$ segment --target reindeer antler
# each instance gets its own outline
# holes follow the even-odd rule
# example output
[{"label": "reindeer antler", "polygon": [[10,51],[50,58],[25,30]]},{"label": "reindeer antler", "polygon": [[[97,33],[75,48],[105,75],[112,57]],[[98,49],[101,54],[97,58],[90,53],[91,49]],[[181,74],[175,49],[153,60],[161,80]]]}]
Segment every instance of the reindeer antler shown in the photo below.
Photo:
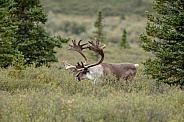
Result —
[{"label": "reindeer antler", "polygon": [[89,50],[91,50],[95,52],[96,53],[100,54],[101,56],[101,58],[97,63],[87,66],[87,68],[95,66],[103,62],[104,58],[104,54],[103,50],[106,46],[107,45],[102,45],[102,47],[97,39],[95,44],[93,41],[89,41],[90,44],[92,44],[88,46]]},{"label": "reindeer antler", "polygon": [[104,55],[103,50],[106,46],[107,45],[102,45],[101,47],[99,41],[96,40],[96,44],[92,41],[90,41],[88,42],[92,45],[88,46],[89,50],[91,50],[101,55]]},{"label": "reindeer antler", "polygon": [[70,50],[79,52],[84,58],[85,59],[85,63],[83,64],[87,64],[88,62],[87,57],[83,54],[82,50],[87,48],[89,47],[83,47],[89,43],[80,44],[82,40],[79,41],[77,45],[76,42],[76,40],[72,40],[73,45],[71,45],[69,44],[70,47],[68,49]]},{"label": "reindeer antler", "polygon": [[76,69],[76,66],[70,64],[65,61],[63,61],[65,69],[67,70],[70,69]]},{"label": "reindeer antler", "polygon": [[86,47],[82,47],[84,46],[88,44],[89,43],[80,44],[82,40],[79,41],[77,45],[76,42],[76,40],[72,40],[73,45],[69,44],[70,47],[67,49],[79,52],[82,52],[82,50],[88,48]]},{"label": "reindeer antler", "polygon": [[76,67],[78,69],[80,69],[85,68],[85,66],[83,62],[81,60],[81,65],[78,61]]},{"label": "reindeer antler", "polygon": [[68,50],[79,52],[83,57],[85,59],[85,63],[84,64],[81,60],[81,63],[77,62],[77,65],[72,65],[66,62],[64,62],[64,65],[65,69],[72,69],[73,71],[77,71],[83,68],[85,68],[85,65],[89,64],[88,63],[87,57],[83,54],[82,50],[88,48],[87,46],[85,47],[83,47],[89,43],[87,43],[81,44],[81,40],[82,41],[81,39],[77,44],[76,41],[76,40],[72,40],[73,45],[69,44],[69,46]]},{"label": "reindeer antler", "polygon": [[62,62],[64,63],[64,66],[66,70],[70,69],[74,71],[75,72],[77,72],[84,68],[85,68],[85,67],[82,61],[81,60],[81,65],[78,61],[77,64],[78,65],[72,65],[66,62],[66,61]]},{"label": "reindeer antler", "polygon": [[[84,46],[88,44],[88,43],[81,44],[81,41],[83,40],[81,40],[77,43],[76,44],[76,40],[72,40],[73,45],[69,44],[69,48],[68,49],[70,50],[79,52],[84,58],[85,59],[85,63],[84,64],[81,60],[81,63],[77,62],[77,65],[72,65],[65,62],[64,65],[66,70],[67,69],[73,69],[77,71],[78,71],[84,68],[87,68],[95,66],[103,62],[104,58],[104,54],[103,49],[107,46],[105,45],[100,45],[100,44],[98,40],[95,41],[97,42],[91,41],[89,41],[89,44],[91,45],[84,47]],[[86,66],[86,65],[88,62],[87,58],[86,57],[83,53],[82,50],[85,49],[88,48],[90,50],[95,52],[96,53],[101,55],[101,58],[97,63]]]}]

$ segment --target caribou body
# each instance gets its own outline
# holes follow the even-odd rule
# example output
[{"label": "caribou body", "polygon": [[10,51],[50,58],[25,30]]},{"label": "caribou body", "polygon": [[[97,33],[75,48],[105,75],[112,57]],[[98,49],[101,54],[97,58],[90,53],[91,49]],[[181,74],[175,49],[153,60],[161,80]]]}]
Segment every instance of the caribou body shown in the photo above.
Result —
[{"label": "caribou body", "polygon": [[[86,47],[82,47],[85,45],[87,45],[87,43],[80,45],[82,44],[80,44],[82,40],[79,41],[77,45],[75,40],[72,40],[73,44],[74,45],[70,45],[69,50],[77,51],[78,52],[84,57],[85,61],[85,63],[81,62],[80,64],[78,61],[77,65],[72,65],[65,62],[65,69],[72,69],[76,74],[76,78],[79,82],[80,81],[84,79],[88,79],[93,81],[93,83],[95,83],[97,82],[99,77],[103,75],[107,75],[110,74],[114,75],[117,79],[118,80],[122,77],[126,80],[130,78],[136,77],[135,76],[137,71],[136,68],[138,65],[139,64],[127,63],[105,63],[103,62],[104,58],[104,54],[103,50],[105,47],[105,45],[101,46],[100,45],[98,41],[96,41],[96,43],[92,41],[89,42],[90,45]],[[101,56],[100,60],[96,63],[94,64],[88,65],[88,61],[86,57],[82,52],[83,49],[87,49],[87,48],[92,51],[93,51]]]},{"label": "caribou body", "polygon": [[76,75],[77,80],[79,81],[85,79],[89,79],[93,81],[95,83],[97,82],[98,78],[102,75],[107,75],[111,74],[115,76],[117,79],[118,80],[122,77],[126,80],[130,78],[133,78],[136,74],[136,66],[138,66],[138,64],[126,63],[102,63],[98,65],[93,67],[87,68],[85,70],[85,68]]}]

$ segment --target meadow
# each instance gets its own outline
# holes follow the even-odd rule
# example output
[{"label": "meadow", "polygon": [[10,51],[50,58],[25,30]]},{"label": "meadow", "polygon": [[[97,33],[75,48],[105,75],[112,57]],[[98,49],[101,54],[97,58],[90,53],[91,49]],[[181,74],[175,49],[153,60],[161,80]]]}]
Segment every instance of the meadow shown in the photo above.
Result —
[{"label": "meadow", "polygon": [[[118,82],[115,82],[115,77],[111,75],[105,77],[101,77],[100,81],[95,86],[90,80],[84,80],[79,82],[75,80],[74,76],[71,71],[65,70],[63,65],[63,61],[73,64],[84,59],[76,52],[68,51],[68,44],[72,42],[70,40],[67,44],[63,44],[61,49],[55,49],[57,53],[58,62],[54,63],[49,67],[43,66],[35,68],[34,65],[21,70],[16,70],[13,66],[6,69],[0,68],[0,122],[27,122],[31,121],[46,122],[125,122],[184,122],[184,93],[178,86],[168,86],[167,84],[161,83],[144,74],[144,67],[142,63],[149,58],[154,58],[154,55],[149,52],[145,52],[140,46],[139,35],[145,31],[146,23],[146,17],[135,14],[125,14],[124,19],[119,16],[110,16],[104,17],[104,31],[106,38],[105,58],[103,62],[112,62],[116,63],[121,62],[129,62],[139,64],[137,71],[137,74],[134,80],[134,85],[132,85],[131,81],[126,81],[122,79]],[[48,21],[45,27],[48,31],[55,35],[59,35],[63,37],[77,40],[81,39],[85,42],[90,41],[89,37],[93,34],[96,16],[80,15],[74,13],[71,15],[58,13],[59,6],[53,3],[52,4],[56,5],[55,10],[48,11]],[[119,46],[123,29],[127,29],[127,40],[131,47],[130,49],[121,49]],[[95,62],[88,51],[84,51],[91,63]]]},{"label": "meadow", "polygon": [[[130,81],[125,81],[122,79],[117,83],[114,82],[115,78],[111,75],[101,78],[101,82],[95,85],[90,82],[92,81],[85,80],[78,82],[75,80],[73,74],[69,71],[65,70],[62,62],[53,64],[50,68],[43,66],[35,69],[34,66],[28,67],[24,70],[17,70],[13,67],[9,67],[8,69],[0,69],[0,121],[5,122],[45,121],[68,122],[87,122],[85,121],[94,122],[144,122],[180,122],[184,121],[184,92],[175,86],[169,86],[165,84],[159,83],[144,74],[143,70],[144,68],[141,62],[151,55],[136,47],[135,48],[119,50],[118,47],[112,46],[106,53],[105,61],[117,62],[124,61],[140,63],[133,87]],[[74,64],[78,60],[76,55],[70,52],[65,48],[69,45],[65,44],[59,54],[62,59]]]}]

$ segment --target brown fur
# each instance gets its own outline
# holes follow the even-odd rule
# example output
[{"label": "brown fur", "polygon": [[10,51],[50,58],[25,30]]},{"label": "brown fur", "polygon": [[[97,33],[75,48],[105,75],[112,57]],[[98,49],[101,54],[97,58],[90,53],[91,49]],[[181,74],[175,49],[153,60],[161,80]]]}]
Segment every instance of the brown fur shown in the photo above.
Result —
[{"label": "brown fur", "polygon": [[111,73],[116,76],[116,77],[118,80],[122,77],[127,80],[128,79],[135,76],[137,71],[136,72],[136,68],[134,64],[128,63],[101,63],[101,64],[103,68],[103,74],[106,75],[110,74]]}]

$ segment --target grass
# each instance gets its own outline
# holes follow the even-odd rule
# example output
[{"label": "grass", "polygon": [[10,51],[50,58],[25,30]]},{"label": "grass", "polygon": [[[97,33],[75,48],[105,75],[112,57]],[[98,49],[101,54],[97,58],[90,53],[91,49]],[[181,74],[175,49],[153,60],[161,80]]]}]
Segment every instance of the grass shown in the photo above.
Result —
[{"label": "grass", "polygon": [[[74,77],[69,71],[65,71],[63,67],[60,63],[55,63],[50,68],[43,66],[38,68],[28,67],[24,70],[20,71],[16,70],[12,67],[5,69],[0,69],[0,121],[12,121],[16,122],[25,121],[52,121],[85,122],[85,121],[106,122],[124,121],[127,122],[160,122],[162,121],[167,122],[180,122],[184,121],[184,93],[178,88],[174,86],[168,86],[164,84],[157,85],[156,81],[144,75],[142,64],[138,69],[138,73],[136,77],[134,86],[132,86],[130,82],[126,82],[122,80],[118,83],[114,83],[114,76],[109,76],[102,78],[103,82],[99,82],[97,85],[93,85],[90,81],[86,80],[79,82],[75,81]],[[132,48],[121,51],[112,46],[108,51],[112,54],[107,53],[106,60],[110,61],[113,57],[112,53],[117,59],[112,61],[121,61],[123,57],[129,55],[126,59],[129,61],[139,63],[144,60],[147,56],[152,56],[148,53],[141,52],[141,49],[137,48],[135,49],[140,51],[135,53]],[[65,49],[66,44],[58,55],[60,55],[60,60],[68,54],[67,61],[71,61],[70,52]],[[137,55],[136,59],[131,58]],[[77,60],[73,57],[73,62]],[[61,69],[57,68],[61,67]]]}]

